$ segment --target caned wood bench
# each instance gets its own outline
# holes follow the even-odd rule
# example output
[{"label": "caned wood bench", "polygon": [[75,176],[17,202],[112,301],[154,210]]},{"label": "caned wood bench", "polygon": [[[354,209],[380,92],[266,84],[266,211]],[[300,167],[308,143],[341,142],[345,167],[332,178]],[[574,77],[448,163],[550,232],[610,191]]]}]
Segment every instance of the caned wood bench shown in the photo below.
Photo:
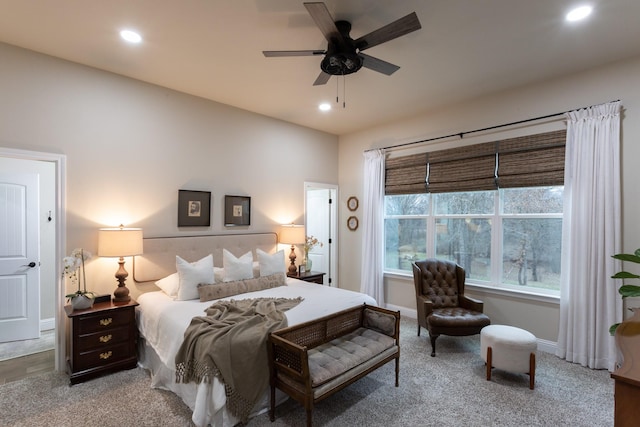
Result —
[{"label": "caned wood bench", "polygon": [[378,368],[395,359],[395,387],[399,386],[399,333],[400,313],[377,307],[365,304],[325,317],[270,333],[268,345],[270,376],[270,420],[275,421],[275,412],[276,388],[280,389],[305,407],[307,418],[307,426],[312,426],[312,412],[315,403],[339,391]]}]

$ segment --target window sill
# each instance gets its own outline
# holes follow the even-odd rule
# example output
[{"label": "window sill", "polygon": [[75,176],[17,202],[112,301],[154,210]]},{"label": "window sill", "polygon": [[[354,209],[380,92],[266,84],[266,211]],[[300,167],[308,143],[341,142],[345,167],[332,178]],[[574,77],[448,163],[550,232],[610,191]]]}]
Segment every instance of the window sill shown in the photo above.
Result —
[{"label": "window sill", "polygon": [[[497,287],[475,284],[467,282],[464,286],[471,291],[481,292],[487,294],[502,296],[506,296],[518,299],[553,304],[560,304],[560,297],[556,295],[552,295],[540,293],[536,293],[535,291],[529,291],[529,292]],[[413,276],[409,274],[405,274],[400,272],[384,272],[384,277],[405,280],[409,280],[413,283]]]}]

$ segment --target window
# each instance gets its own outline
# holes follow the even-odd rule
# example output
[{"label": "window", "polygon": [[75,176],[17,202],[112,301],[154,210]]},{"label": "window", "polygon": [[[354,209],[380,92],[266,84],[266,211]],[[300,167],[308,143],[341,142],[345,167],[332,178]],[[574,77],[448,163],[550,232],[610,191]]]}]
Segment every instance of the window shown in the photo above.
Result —
[{"label": "window", "polygon": [[429,257],[437,257],[455,261],[465,269],[468,282],[513,289],[559,294],[562,220],[563,186],[558,186],[511,188],[486,191],[385,195],[385,271],[411,272],[411,261]]}]

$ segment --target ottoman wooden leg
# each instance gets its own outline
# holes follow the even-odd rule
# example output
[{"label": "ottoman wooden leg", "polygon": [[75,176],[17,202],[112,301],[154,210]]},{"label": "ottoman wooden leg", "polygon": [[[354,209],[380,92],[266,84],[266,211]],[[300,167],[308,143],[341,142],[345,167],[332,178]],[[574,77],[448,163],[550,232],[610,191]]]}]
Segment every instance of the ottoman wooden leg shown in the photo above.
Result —
[{"label": "ottoman wooden leg", "polygon": [[491,380],[492,360],[492,349],[489,345],[487,348],[486,369],[486,376],[487,382]]},{"label": "ottoman wooden leg", "polygon": [[535,379],[535,353],[531,352],[533,353],[530,353],[530,370],[529,368],[530,383],[529,387],[532,391],[534,389]]}]

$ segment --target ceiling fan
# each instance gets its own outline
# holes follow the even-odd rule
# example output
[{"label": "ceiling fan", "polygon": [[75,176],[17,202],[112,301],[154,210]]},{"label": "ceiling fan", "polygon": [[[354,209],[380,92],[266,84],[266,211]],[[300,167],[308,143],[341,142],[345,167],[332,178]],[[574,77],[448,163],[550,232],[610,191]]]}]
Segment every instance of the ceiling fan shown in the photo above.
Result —
[{"label": "ceiling fan", "polygon": [[420,29],[421,25],[415,12],[408,15],[354,40],[349,35],[351,28],[351,23],[343,20],[334,21],[325,4],[321,2],[306,2],[304,5],[329,44],[325,50],[262,51],[265,57],[311,56],[324,55],[320,65],[321,71],[313,85],[321,85],[326,84],[332,75],[345,75],[357,72],[362,66],[386,75],[391,75],[401,67],[363,53],[364,50],[386,42]]}]

